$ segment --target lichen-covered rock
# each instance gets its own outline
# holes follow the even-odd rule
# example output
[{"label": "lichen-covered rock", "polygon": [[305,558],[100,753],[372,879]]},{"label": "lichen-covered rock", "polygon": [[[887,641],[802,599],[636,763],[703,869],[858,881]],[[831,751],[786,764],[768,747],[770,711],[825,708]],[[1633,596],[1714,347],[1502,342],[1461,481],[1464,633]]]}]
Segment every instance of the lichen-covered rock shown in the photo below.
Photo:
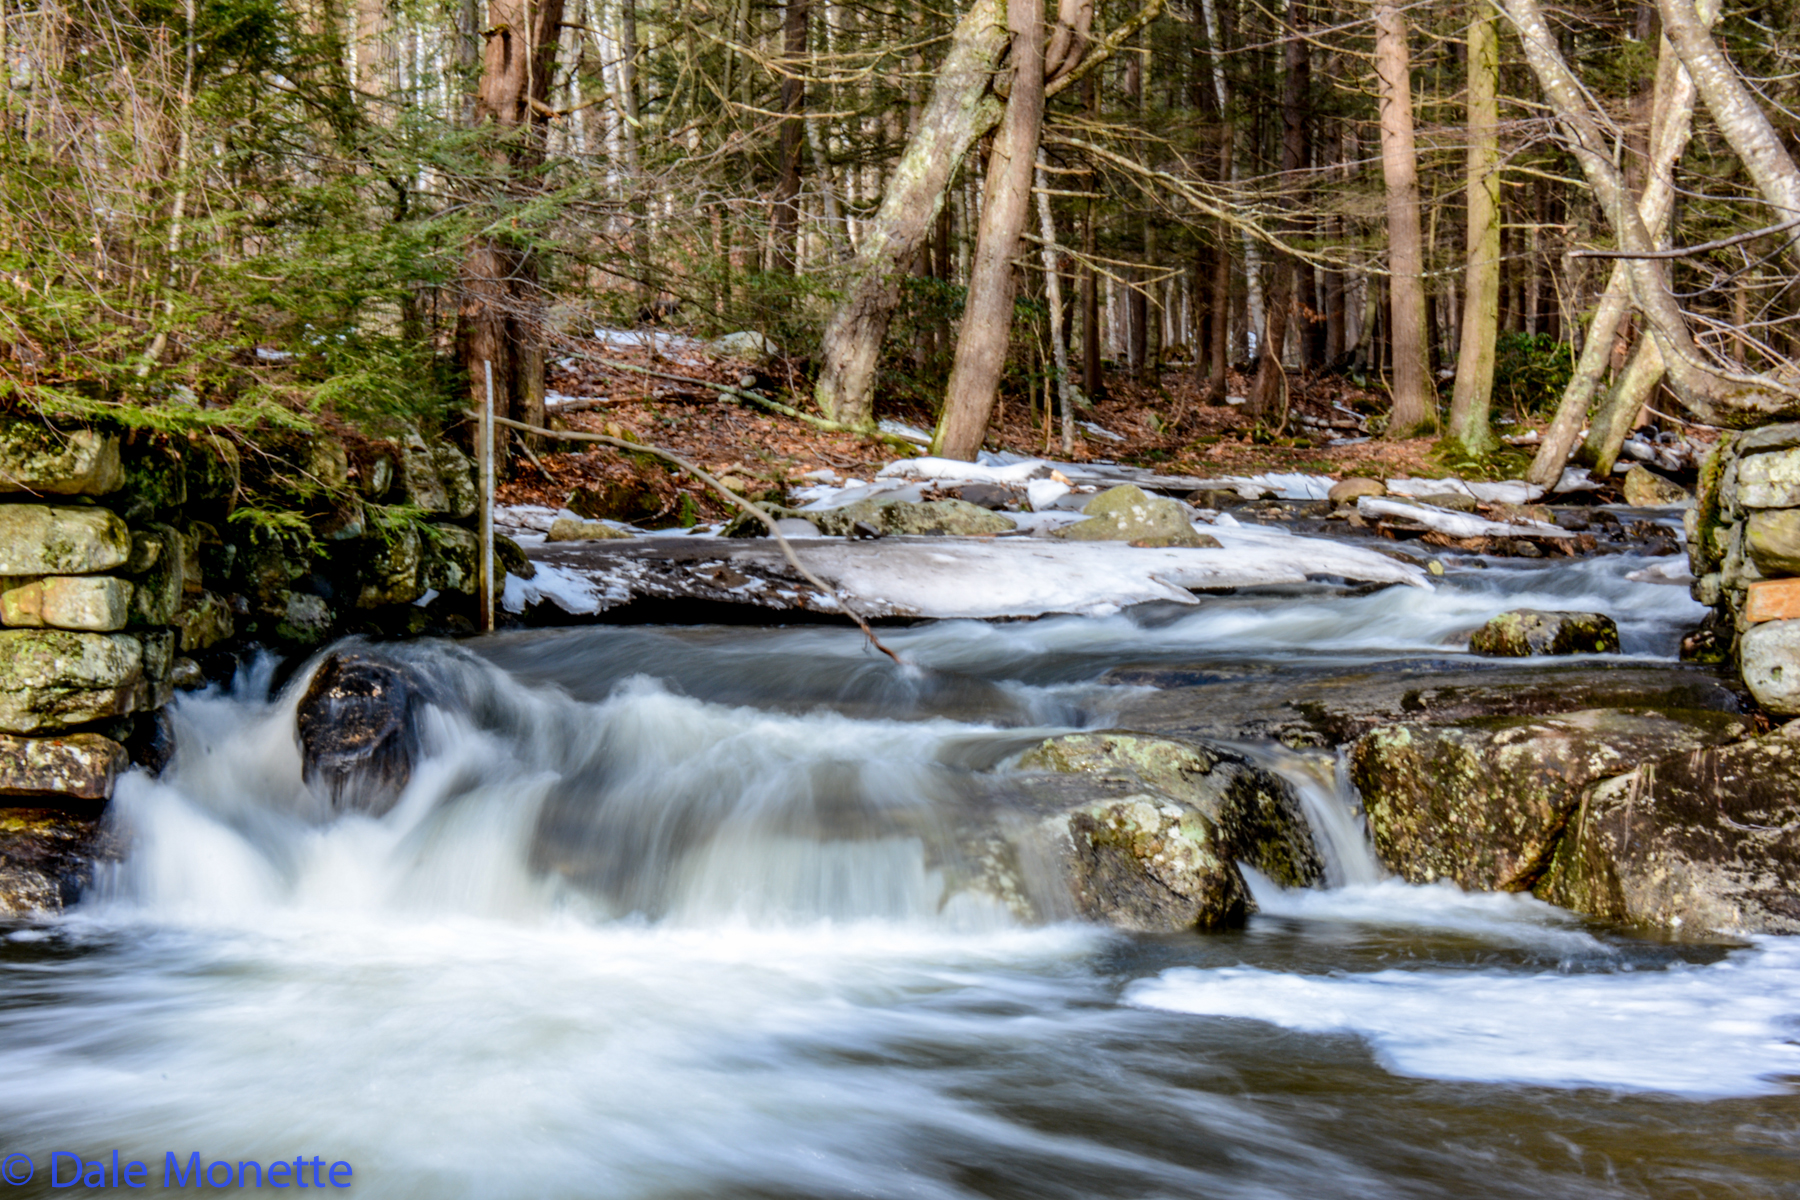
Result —
[{"label": "lichen-covered rock", "polygon": [[1699,469],[1694,504],[1684,514],[1684,526],[1690,561],[1690,570],[1697,580],[1718,572],[1724,556],[1728,526],[1723,513],[1722,484],[1727,465],[1734,461],[1730,454],[1732,435],[1722,437],[1702,461]]},{"label": "lichen-covered rock", "polygon": [[927,502],[910,502],[890,500],[864,500],[839,508],[797,513],[804,519],[811,521],[823,535],[835,537],[851,536],[855,526],[861,524],[887,535],[989,536],[1014,530],[1016,524],[1005,515],[962,500],[947,499]]},{"label": "lichen-covered rock", "polygon": [[49,808],[0,808],[0,915],[18,918],[57,913],[75,903],[92,878],[95,858],[112,856],[97,818]]},{"label": "lichen-covered rock", "polygon": [[122,744],[93,732],[51,737],[23,737],[0,734],[0,796],[60,796],[79,800],[104,801],[110,798],[118,775],[129,766],[129,757]]},{"label": "lichen-covered rock", "polygon": [[181,444],[166,438],[145,437],[122,452],[123,480],[121,487],[108,499],[107,506],[134,527],[160,516],[174,516],[188,501],[187,466]]},{"label": "lichen-covered rock", "polygon": [[164,524],[133,531],[131,557],[124,569],[135,578],[132,597],[133,619],[140,624],[158,626],[172,624],[183,601],[186,588],[185,567],[189,559],[182,534],[172,526]]},{"label": "lichen-covered rock", "polygon": [[0,733],[31,733],[60,730],[133,712],[142,680],[142,646],[131,635],[24,629],[0,631]]},{"label": "lichen-covered rock", "polygon": [[1211,822],[1198,812],[1161,796],[1141,795],[1093,803],[1064,817],[1050,818],[1065,841],[1070,888],[1076,908],[1083,916],[1129,930],[1149,932],[1220,928],[1242,923],[1251,908],[1248,888]]},{"label": "lichen-covered rock", "polygon": [[104,495],[117,489],[123,480],[118,436],[90,429],[58,430],[25,419],[0,420],[0,492],[24,492],[53,495]]},{"label": "lichen-covered rock", "polygon": [[1500,717],[1446,726],[1389,725],[1371,731],[1356,742],[1351,753],[1352,779],[1360,790],[1377,854],[1393,872],[1414,883],[1450,880],[1472,891],[1528,890],[1547,868],[1556,843],[1586,783],[1623,771],[1634,763],[1732,741],[1748,730],[1742,718],[1718,712],[1594,709],[1547,717]]},{"label": "lichen-covered rock", "polygon": [[99,507],[48,506],[35,504],[0,504],[0,576],[74,575],[108,571],[126,564],[132,552],[129,528],[110,510]]},{"label": "lichen-covered rock", "polygon": [[1757,703],[1767,711],[1784,715],[1800,714],[1800,620],[1775,620],[1756,624],[1744,632],[1739,639],[1738,653],[1743,679]]},{"label": "lichen-covered rock", "polygon": [[1611,618],[1602,614],[1522,609],[1497,615],[1471,635],[1470,650],[1476,654],[1494,657],[1520,657],[1532,655],[1564,655],[1590,653],[1616,653],[1619,649],[1617,626]]},{"label": "lichen-covered rock", "polygon": [[1661,507],[1685,505],[1692,502],[1693,498],[1684,488],[1640,465],[1633,465],[1624,476],[1622,491],[1627,504],[1636,507]]},{"label": "lichen-covered rock", "polygon": [[1735,468],[1735,504],[1744,509],[1800,507],[1800,446],[1753,453],[1755,442],[1747,435],[1736,443],[1740,455]]},{"label": "lichen-covered rock", "polygon": [[442,483],[445,497],[445,512],[455,519],[465,519],[474,515],[479,505],[479,489],[477,484],[475,463],[454,446],[444,442],[440,442],[432,447],[432,463]]},{"label": "lichen-covered rock", "polygon": [[206,592],[185,602],[174,619],[179,639],[179,648],[184,653],[192,653],[204,650],[230,639],[234,632],[234,616],[228,603],[214,593]]},{"label": "lichen-covered rock", "polygon": [[557,542],[591,540],[630,539],[633,535],[598,521],[584,520],[567,517],[557,517],[544,537],[547,542]]},{"label": "lichen-covered rock", "polygon": [[301,745],[304,781],[337,810],[380,814],[390,809],[411,777],[417,747],[416,712],[426,699],[418,680],[402,668],[364,654],[340,652],[328,655],[312,676],[296,711],[296,726]]},{"label": "lichen-covered rock", "polygon": [[1800,934],[1800,737],[1800,730],[1792,725],[1767,736],[1662,758],[1591,786],[1583,796],[1538,894],[1549,901],[1600,918],[1700,933],[1709,931],[1739,936],[1763,933]]},{"label": "lichen-covered rock", "polygon": [[1019,769],[1080,775],[1158,794],[1205,815],[1231,860],[1246,862],[1285,887],[1312,886],[1323,878],[1323,867],[1310,828],[1293,788],[1283,779],[1224,749],[1203,744],[1120,731],[1066,735],[1050,739],[1020,757]]},{"label": "lichen-covered rock", "polygon": [[403,500],[432,515],[447,514],[450,505],[443,479],[440,475],[432,451],[417,433],[409,433],[400,445],[399,462],[399,476]]},{"label": "lichen-covered rock", "polygon": [[346,445],[341,439],[316,431],[307,435],[302,448],[303,469],[311,485],[332,492],[341,492],[347,489],[349,480],[349,455]]},{"label": "lichen-covered rock", "polygon": [[476,594],[479,582],[480,540],[474,532],[455,526],[442,525],[430,527],[427,534],[426,584],[429,588],[468,595]]},{"label": "lichen-covered rock", "polygon": [[1195,530],[1185,510],[1178,502],[1162,497],[1152,497],[1134,485],[1124,485],[1099,493],[1081,509],[1088,519],[1055,531],[1055,536],[1069,540],[1086,541],[1090,540],[1121,541],[1143,546],[1219,547],[1218,540]]},{"label": "lichen-covered rock", "polygon": [[416,528],[408,527],[387,538],[369,537],[360,544],[367,547],[361,566],[362,585],[357,600],[357,607],[368,608],[411,603],[424,593],[426,587],[423,576],[423,544],[421,535]]},{"label": "lichen-covered rock", "polygon": [[132,613],[133,585],[128,581],[106,576],[51,576],[0,592],[0,623],[10,627],[49,627],[62,629],[108,632],[124,628]]},{"label": "lichen-covered rock", "polygon": [[1792,509],[1758,510],[1750,514],[1744,530],[1744,548],[1762,575],[1772,578],[1800,576],[1800,510]]},{"label": "lichen-covered rock", "polygon": [[275,628],[276,636],[288,644],[306,647],[319,645],[326,640],[334,624],[334,615],[328,603],[321,597],[310,593],[288,592],[277,616]]}]

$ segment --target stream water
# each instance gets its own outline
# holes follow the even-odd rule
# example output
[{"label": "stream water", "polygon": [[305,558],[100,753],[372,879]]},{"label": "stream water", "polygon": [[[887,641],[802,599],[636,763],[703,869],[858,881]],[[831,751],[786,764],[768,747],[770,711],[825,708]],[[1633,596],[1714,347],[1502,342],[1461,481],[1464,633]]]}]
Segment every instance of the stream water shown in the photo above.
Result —
[{"label": "stream water", "polygon": [[1665,662],[1699,611],[1680,588],[1626,582],[1643,560],[1623,558],[1455,573],[1435,590],[1218,598],[1197,608],[1008,624],[948,622],[885,634],[916,667],[897,672],[846,629],[591,628],[389,648],[438,682],[422,763],[398,806],[380,818],[330,815],[301,783],[291,687],[272,689],[270,663],[177,705],[177,759],[160,780],[125,779],[113,815],[130,849],[74,913],[0,939],[0,1152],[30,1152],[40,1171],[17,1195],[48,1195],[50,1152],[145,1160],[158,1187],[165,1157],[350,1162],[360,1194],[399,1197],[1782,1197],[1800,1193],[1800,944],[1785,938],[1738,946],[1658,941],[1592,926],[1531,899],[1406,886],[1381,876],[1328,758],[1250,747],[1303,788],[1337,887],[1298,893],[1256,882],[1260,911],[1242,932],[1132,937],[1069,921],[1024,925],[997,904],[948,890],[939,851],[958,815],[1035,738],[1119,722],[1148,691],[1108,672],[1161,665],[1188,668],[1193,706],[1232,706],[1235,684],[1346,666],[1436,670],[1484,617],[1518,604],[1611,611],[1621,619],[1626,657]]}]

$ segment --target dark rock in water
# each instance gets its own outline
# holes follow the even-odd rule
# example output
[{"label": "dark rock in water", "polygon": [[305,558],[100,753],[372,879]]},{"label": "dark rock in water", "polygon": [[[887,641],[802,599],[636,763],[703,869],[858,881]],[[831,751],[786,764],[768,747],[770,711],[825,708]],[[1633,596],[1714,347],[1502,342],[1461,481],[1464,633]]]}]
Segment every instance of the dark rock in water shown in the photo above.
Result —
[{"label": "dark rock in water", "polygon": [[1538,895],[1547,900],[1600,918],[1681,930],[1731,934],[1800,933],[1800,728],[1792,724],[1768,736],[1659,759],[1594,785],[1584,793]]},{"label": "dark rock in water", "polygon": [[116,856],[97,816],[42,808],[0,808],[0,917],[26,917],[59,912],[76,902],[81,892],[92,880],[95,859]]},{"label": "dark rock in water", "polygon": [[1634,763],[1693,752],[1740,738],[1749,728],[1743,719],[1719,712],[1592,709],[1551,717],[1500,717],[1437,727],[1394,725],[1373,730],[1357,741],[1351,752],[1352,778],[1361,793],[1375,847],[1384,864],[1411,883],[1448,879],[1472,891],[1528,890],[1543,874],[1585,785],[1627,769]]},{"label": "dark rock in water", "polygon": [[1591,653],[1616,653],[1619,649],[1617,626],[1611,618],[1602,614],[1521,609],[1496,616],[1471,636],[1470,649],[1477,654],[1496,657],[1522,657],[1532,655],[1561,655]]},{"label": "dark rock in water", "polygon": [[303,754],[303,776],[309,788],[328,797],[334,809],[379,815],[390,809],[410,779],[417,750],[416,710],[426,701],[419,680],[403,668],[356,653],[335,653],[328,656],[315,673],[297,709],[296,723]]},{"label": "dark rock in water", "polygon": [[1000,484],[972,483],[951,490],[954,497],[967,503],[991,510],[1003,509],[1018,497],[1011,489]]},{"label": "dark rock in water", "polygon": [[1253,906],[1237,864],[1242,860],[1287,886],[1308,886],[1320,880],[1324,870],[1296,796],[1286,781],[1218,747],[1113,730],[1050,739],[1025,754],[1018,764],[1022,770],[1045,773],[1027,785],[1047,811],[1040,826],[1060,853],[1066,884],[1080,914],[1128,929],[1147,931],[1221,927],[1241,922]]}]

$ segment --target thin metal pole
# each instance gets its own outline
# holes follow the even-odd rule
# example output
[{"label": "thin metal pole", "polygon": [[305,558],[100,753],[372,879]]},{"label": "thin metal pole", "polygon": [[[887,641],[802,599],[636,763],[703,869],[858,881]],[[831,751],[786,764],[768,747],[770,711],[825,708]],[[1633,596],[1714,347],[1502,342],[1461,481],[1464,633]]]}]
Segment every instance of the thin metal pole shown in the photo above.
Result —
[{"label": "thin metal pole", "polygon": [[494,532],[493,525],[495,486],[494,465],[494,385],[492,363],[484,359],[486,395],[478,431],[479,479],[480,491],[478,596],[480,625],[483,632],[492,632],[495,627],[494,602]]}]

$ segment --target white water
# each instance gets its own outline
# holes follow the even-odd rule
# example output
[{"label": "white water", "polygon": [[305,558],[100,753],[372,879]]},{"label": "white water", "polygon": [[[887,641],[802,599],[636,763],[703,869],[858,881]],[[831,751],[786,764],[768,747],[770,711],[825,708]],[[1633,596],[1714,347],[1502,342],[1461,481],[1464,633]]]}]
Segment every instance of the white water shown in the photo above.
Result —
[{"label": "white water", "polygon": [[[1442,649],[1452,630],[1519,603],[1629,610],[1627,650],[1648,657],[1685,615],[1680,590],[1623,582],[1628,560],[1530,573],[1493,571],[1438,590],[1204,607],[1168,622],[1129,619],[917,627],[891,636],[923,670],[896,680],[843,631],[581,631],[499,647],[506,670],[448,650],[410,649],[446,697],[425,725],[429,753],[398,806],[380,818],[330,815],[301,783],[290,692],[266,699],[266,676],[177,706],[178,761],[162,780],[128,777],[115,804],[130,853],[75,915],[0,942],[0,1148],[239,1158],[320,1154],[354,1163],[364,1193],[403,1197],[1656,1195],[1674,1178],[1701,1195],[1779,1195],[1799,1157],[1800,949],[1778,938],[1728,956],[1629,942],[1523,896],[1477,896],[1380,879],[1331,763],[1261,751],[1296,783],[1330,862],[1334,890],[1291,892],[1252,880],[1262,913],[1244,935],[1133,940],[1083,925],[1021,926],[1006,909],[957,889],[945,865],[946,830],[977,776],[1031,739],[1070,725],[1104,725],[1116,691],[1091,685],[1106,666],[1156,652],[1278,662],[1312,640],[1364,655]],[[1762,1118],[1712,1097],[1762,1096]],[[1602,1122],[1585,1087],[1613,1092]],[[742,701],[760,687],[779,707]]]}]

